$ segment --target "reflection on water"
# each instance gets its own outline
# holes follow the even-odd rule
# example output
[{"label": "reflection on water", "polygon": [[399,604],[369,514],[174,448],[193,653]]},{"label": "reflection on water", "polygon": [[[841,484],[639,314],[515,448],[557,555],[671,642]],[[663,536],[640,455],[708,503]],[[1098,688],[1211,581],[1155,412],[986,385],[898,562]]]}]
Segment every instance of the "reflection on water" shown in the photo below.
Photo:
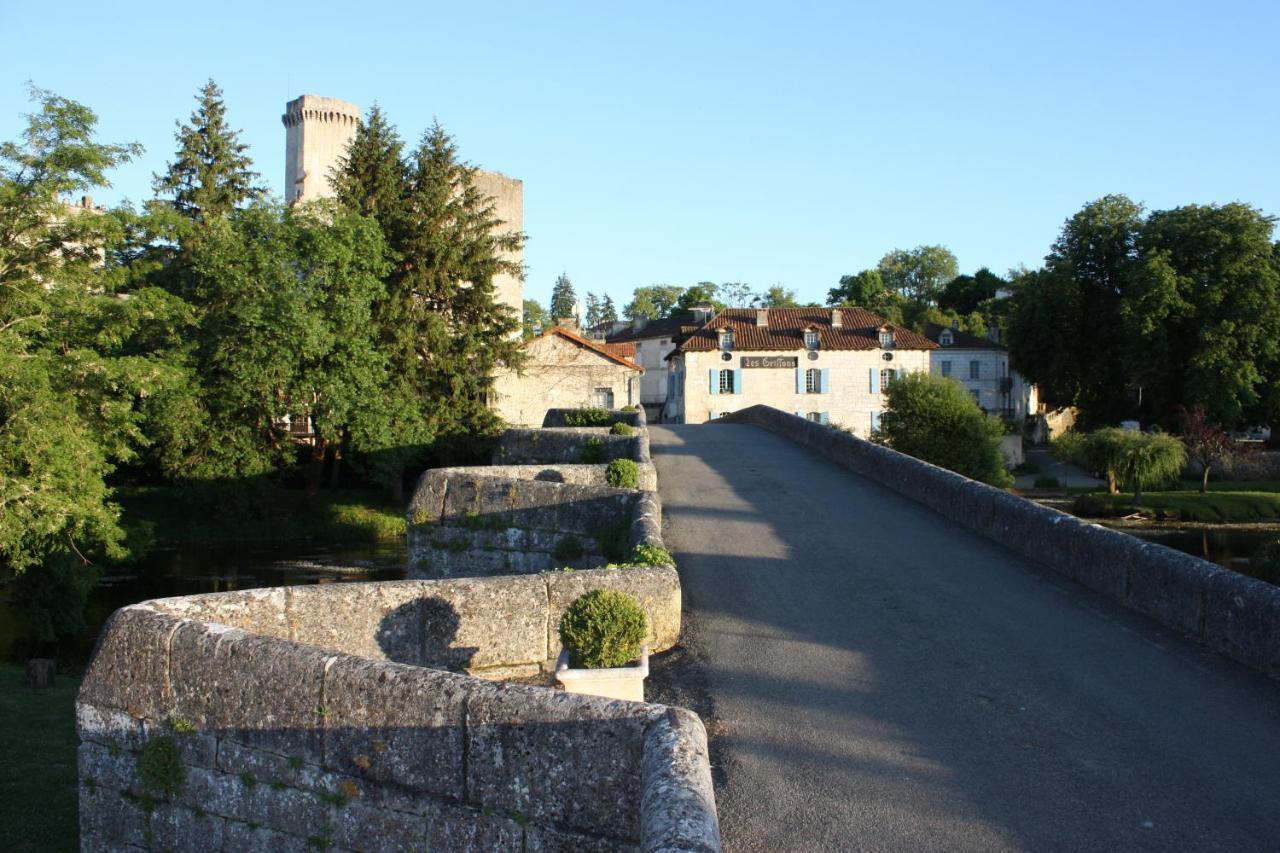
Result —
[{"label": "reflection on water", "polygon": [[[1250,564],[1251,557],[1265,543],[1280,538],[1280,528],[1220,529],[1164,529],[1123,527],[1118,529],[1144,540],[1167,546],[1211,561],[1230,569],[1252,576],[1257,577]],[[1274,583],[1276,578],[1264,577],[1260,579]]]},{"label": "reflection on water", "polygon": [[[406,549],[403,541],[349,545],[284,544],[155,551],[137,563],[106,573],[91,594],[87,610],[88,630],[79,647],[79,660],[86,660],[99,630],[112,612],[121,607],[149,599],[192,594],[303,584],[404,579],[406,575]],[[21,639],[9,609],[0,603],[0,660],[13,658]]]}]

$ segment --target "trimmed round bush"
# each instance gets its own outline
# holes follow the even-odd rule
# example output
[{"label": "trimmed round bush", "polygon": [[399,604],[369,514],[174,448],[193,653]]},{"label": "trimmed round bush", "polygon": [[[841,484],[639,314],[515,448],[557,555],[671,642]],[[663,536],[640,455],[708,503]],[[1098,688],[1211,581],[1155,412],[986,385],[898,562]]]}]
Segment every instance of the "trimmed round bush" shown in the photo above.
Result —
[{"label": "trimmed round bush", "polygon": [[606,469],[606,480],[607,484],[616,488],[638,488],[638,465],[630,459],[615,459],[609,463]]},{"label": "trimmed round bush", "polygon": [[607,668],[624,666],[638,658],[647,632],[645,612],[634,598],[620,591],[609,589],[596,589],[584,594],[573,601],[562,616],[559,627],[561,641],[569,653],[570,665],[576,668]]},{"label": "trimmed round bush", "polygon": [[615,422],[611,427],[610,431],[612,435],[619,436],[631,436],[634,432],[633,428],[628,424],[621,422]]}]

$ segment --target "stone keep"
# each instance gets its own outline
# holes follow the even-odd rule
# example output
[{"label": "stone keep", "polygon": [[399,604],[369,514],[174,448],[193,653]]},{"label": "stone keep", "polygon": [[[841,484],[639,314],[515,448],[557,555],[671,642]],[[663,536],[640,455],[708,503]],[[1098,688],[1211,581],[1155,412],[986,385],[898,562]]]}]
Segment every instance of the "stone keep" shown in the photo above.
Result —
[{"label": "stone keep", "polygon": [[[286,163],[285,200],[290,203],[334,196],[329,178],[331,171],[345,154],[348,145],[354,137],[361,119],[358,105],[337,99],[313,95],[303,95],[287,103],[282,121],[286,129]],[[493,200],[496,217],[503,221],[503,230],[523,231],[523,182],[499,173],[477,170],[476,187]],[[494,297],[497,302],[508,306],[521,318],[523,307],[522,280],[506,273],[494,277]],[[523,264],[523,251],[507,254],[508,259]]]}]

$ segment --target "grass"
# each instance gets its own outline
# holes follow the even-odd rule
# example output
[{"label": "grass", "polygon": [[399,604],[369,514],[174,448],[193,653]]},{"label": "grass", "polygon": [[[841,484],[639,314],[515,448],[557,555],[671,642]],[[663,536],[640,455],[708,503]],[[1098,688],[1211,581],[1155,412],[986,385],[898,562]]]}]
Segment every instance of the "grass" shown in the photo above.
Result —
[{"label": "grass", "polygon": [[217,492],[201,488],[150,487],[119,490],[118,496],[125,525],[151,524],[155,541],[167,545],[208,544],[254,541],[322,540],[375,541],[403,537],[406,527],[404,507],[379,490],[324,490],[311,497],[300,491],[268,489]]},{"label": "grass", "polygon": [[[1175,514],[1178,519],[1206,523],[1234,523],[1280,521],[1280,493],[1268,491],[1238,491],[1212,490],[1205,494],[1195,491],[1166,491],[1144,492],[1139,508],[1154,513],[1163,513],[1171,517]],[[1109,496],[1104,491],[1092,493],[1103,500],[1109,500],[1114,508],[1122,514],[1132,511],[1132,493]]]},{"label": "grass", "polygon": [[23,686],[24,666],[0,662],[0,770],[0,832],[6,839],[6,851],[78,851],[77,739],[74,721],[74,700],[80,677],[59,673],[50,689],[38,691]]}]

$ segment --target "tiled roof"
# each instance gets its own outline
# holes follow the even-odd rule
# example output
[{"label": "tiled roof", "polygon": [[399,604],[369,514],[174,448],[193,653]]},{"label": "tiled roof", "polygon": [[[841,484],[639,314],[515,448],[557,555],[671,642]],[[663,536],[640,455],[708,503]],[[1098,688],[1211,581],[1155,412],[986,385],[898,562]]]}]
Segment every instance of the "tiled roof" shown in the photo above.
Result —
[{"label": "tiled roof", "polygon": [[632,359],[636,354],[636,342],[613,343],[607,342],[602,344],[596,344],[607,351],[617,356],[628,359]]},{"label": "tiled roof", "polygon": [[645,369],[626,357],[610,350],[608,344],[600,344],[587,339],[568,329],[561,327],[554,327],[545,330],[542,334],[523,345],[528,346],[534,341],[552,335],[556,335],[626,367],[643,373]]},{"label": "tiled roof", "polygon": [[882,318],[862,308],[841,308],[841,328],[832,328],[832,308],[811,307],[758,309],[767,311],[767,326],[757,326],[757,309],[725,309],[685,339],[679,348],[684,351],[713,351],[718,349],[718,330],[724,328],[733,329],[733,350],[804,350],[804,331],[809,328],[817,329],[819,336],[819,348],[826,350],[879,350],[878,330],[886,325],[893,329],[896,349],[935,349],[938,345],[919,334],[888,323]]},{"label": "tiled roof", "polygon": [[938,344],[940,349],[1006,351],[1006,347],[985,337],[958,330],[952,329],[953,344],[944,347],[940,341],[941,334],[947,327],[938,324],[928,323],[925,327],[925,335],[932,341]]},{"label": "tiled roof", "polygon": [[697,325],[692,312],[678,312],[667,317],[648,321],[642,329],[628,328],[606,337],[609,343],[621,342],[678,336],[683,326],[693,324],[696,329]]}]

